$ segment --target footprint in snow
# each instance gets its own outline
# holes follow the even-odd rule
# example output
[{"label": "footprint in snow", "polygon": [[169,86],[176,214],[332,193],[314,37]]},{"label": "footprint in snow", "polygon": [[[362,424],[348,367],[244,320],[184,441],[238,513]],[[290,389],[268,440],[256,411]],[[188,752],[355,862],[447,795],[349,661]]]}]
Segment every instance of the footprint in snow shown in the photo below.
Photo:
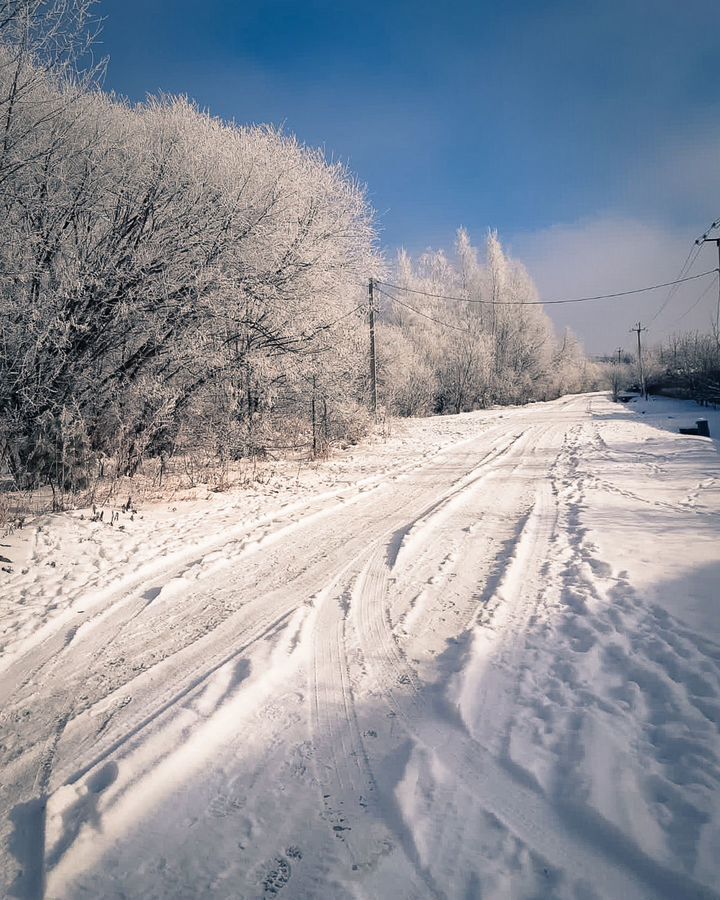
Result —
[{"label": "footprint in snow", "polygon": [[288,860],[284,857],[279,856],[274,861],[272,867],[263,880],[263,885],[265,896],[275,896],[287,884],[291,876],[291,866]]},{"label": "footprint in snow", "polygon": [[209,805],[209,813],[216,818],[224,818],[237,811],[243,807],[243,803],[241,799],[222,794],[214,798]]}]

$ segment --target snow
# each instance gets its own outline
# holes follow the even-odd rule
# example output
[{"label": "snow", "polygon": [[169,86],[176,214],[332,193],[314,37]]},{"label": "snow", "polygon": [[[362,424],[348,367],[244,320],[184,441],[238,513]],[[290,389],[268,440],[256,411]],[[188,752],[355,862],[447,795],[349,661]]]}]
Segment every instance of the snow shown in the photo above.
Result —
[{"label": "snow", "polygon": [[[683,898],[720,896],[720,739],[720,543],[719,413],[674,400],[635,401],[624,407],[597,393],[519,408],[403,422],[391,433],[300,472],[289,466],[255,488],[150,504],[120,514],[119,523],[91,521],[87,511],[41,518],[0,540],[13,572],[1,574],[0,883],[6,896],[24,898],[269,898],[432,897]],[[702,413],[709,420],[712,438],[677,434]]]}]

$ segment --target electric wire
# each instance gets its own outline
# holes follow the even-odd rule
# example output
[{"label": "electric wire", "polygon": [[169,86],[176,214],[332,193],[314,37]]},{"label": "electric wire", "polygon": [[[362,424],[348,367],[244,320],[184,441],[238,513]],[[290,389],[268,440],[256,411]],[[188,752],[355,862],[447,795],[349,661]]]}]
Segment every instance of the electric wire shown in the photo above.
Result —
[{"label": "electric wire", "polygon": [[718,272],[718,268],[716,267],[704,272],[671,281],[636,289],[600,295],[576,298],[570,298],[555,300],[513,301],[496,301],[466,298],[440,294],[402,286],[383,281],[376,281],[375,284],[390,288],[446,301],[459,302],[492,306],[539,306],[577,303],[620,298],[626,296],[650,291],[699,279]]},{"label": "electric wire", "polygon": [[692,305],[675,320],[676,323],[683,319],[696,308],[709,292],[712,287],[716,284],[716,279],[712,279],[708,284]]},{"label": "electric wire", "polygon": [[333,327],[345,319],[349,317],[361,309],[365,307],[365,303],[363,302],[333,321],[317,326],[314,333],[316,334],[329,329]]},{"label": "electric wire", "polygon": [[703,233],[699,239],[694,243],[699,243],[708,238],[710,232],[720,227],[720,217],[712,223],[705,233]]},{"label": "electric wire", "polygon": [[377,291],[395,303],[410,310],[410,311],[441,326],[455,330],[465,334],[469,333],[469,329],[465,328],[443,321],[421,311],[392,295],[378,286],[376,282],[376,287]]},{"label": "electric wire", "polygon": [[[679,279],[683,278],[692,268],[696,261],[700,253],[700,247],[694,244],[690,249],[683,265],[677,277]],[[667,295],[650,320],[650,324],[655,321],[679,291],[679,284],[673,284],[670,288]]]},{"label": "electric wire", "polygon": [[[678,274],[676,279],[682,279],[691,270],[700,254],[702,249],[703,242],[713,230],[720,226],[720,217],[717,220],[713,221],[705,233],[698,239],[694,241]],[[664,310],[672,299],[677,295],[679,289],[678,285],[674,285],[670,289],[665,299],[650,320],[651,325]]]}]

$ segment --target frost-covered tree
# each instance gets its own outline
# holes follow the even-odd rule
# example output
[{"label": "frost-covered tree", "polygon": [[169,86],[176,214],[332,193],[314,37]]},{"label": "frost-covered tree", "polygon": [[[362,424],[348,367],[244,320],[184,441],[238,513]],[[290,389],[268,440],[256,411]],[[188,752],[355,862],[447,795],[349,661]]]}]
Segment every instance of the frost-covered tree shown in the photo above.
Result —
[{"label": "frost-covered tree", "polygon": [[[547,398],[569,390],[580,390],[587,380],[588,367],[579,344],[568,334],[558,343],[550,322],[538,301],[536,288],[523,265],[507,257],[495,232],[489,232],[482,262],[465,229],[458,230],[454,260],[440,252],[427,251],[414,262],[404,251],[399,254],[395,276],[398,285],[414,293],[395,295],[400,302],[391,302],[385,318],[402,334],[404,363],[402,383],[415,384],[417,361],[422,361],[423,382],[434,387],[433,407],[436,412],[457,412],[498,403],[520,403],[535,398]],[[397,402],[396,395],[390,395],[391,406],[400,414],[407,414],[409,404]]]},{"label": "frost-covered tree", "polygon": [[[0,174],[0,329],[0,451],[19,484],[81,485],[98,458],[111,456],[119,471],[132,473],[144,457],[203,442],[228,455],[265,452],[272,446],[311,440],[313,409],[321,405],[326,433],[354,432],[364,385],[361,374],[367,345],[359,350],[357,307],[364,303],[364,279],[380,271],[372,218],[363,190],[346,169],[274,128],[232,126],[205,114],[184,98],[159,97],[131,107],[74,78],[64,53],[53,59],[42,42],[28,55],[0,33],[0,109],[9,136]],[[50,7],[26,3],[26,16]],[[34,34],[44,24],[40,20],[25,28]],[[64,3],[65,12],[85,5]]]},{"label": "frost-covered tree", "polygon": [[661,390],[676,395],[692,398],[700,401],[717,403],[720,399],[720,349],[715,332],[705,333],[694,331],[673,334],[659,347],[651,348],[647,355],[648,385],[651,391]]}]

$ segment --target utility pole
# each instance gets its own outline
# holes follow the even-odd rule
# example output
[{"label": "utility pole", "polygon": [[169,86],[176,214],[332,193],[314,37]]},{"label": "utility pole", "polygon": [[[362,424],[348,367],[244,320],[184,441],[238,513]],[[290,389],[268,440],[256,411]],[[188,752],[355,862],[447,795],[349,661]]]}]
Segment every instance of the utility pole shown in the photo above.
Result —
[{"label": "utility pole", "polygon": [[641,338],[640,336],[642,331],[647,331],[647,328],[642,327],[641,322],[638,322],[637,325],[630,329],[631,332],[636,332],[637,336],[638,352],[638,360],[642,394],[645,399],[647,399],[647,395],[642,356]]},{"label": "utility pole", "polygon": [[375,335],[375,315],[374,292],[374,280],[370,277],[368,290],[369,294],[369,323],[370,345],[370,376],[371,398],[371,408],[374,421],[377,422],[377,373],[376,358]]},{"label": "utility pole", "polygon": [[704,236],[695,241],[696,246],[705,243],[715,243],[718,251],[718,271],[719,275],[718,280],[718,299],[716,311],[715,330],[716,341],[720,346],[720,238],[708,238]]},{"label": "utility pole", "polygon": [[316,414],[316,375],[313,373],[312,380],[311,413],[312,427],[312,441],[313,459],[317,458],[317,437]]},{"label": "utility pole", "polygon": [[620,390],[622,383],[622,376],[620,371],[622,348],[617,348],[617,367],[612,374],[612,396],[613,402],[618,402]]}]

